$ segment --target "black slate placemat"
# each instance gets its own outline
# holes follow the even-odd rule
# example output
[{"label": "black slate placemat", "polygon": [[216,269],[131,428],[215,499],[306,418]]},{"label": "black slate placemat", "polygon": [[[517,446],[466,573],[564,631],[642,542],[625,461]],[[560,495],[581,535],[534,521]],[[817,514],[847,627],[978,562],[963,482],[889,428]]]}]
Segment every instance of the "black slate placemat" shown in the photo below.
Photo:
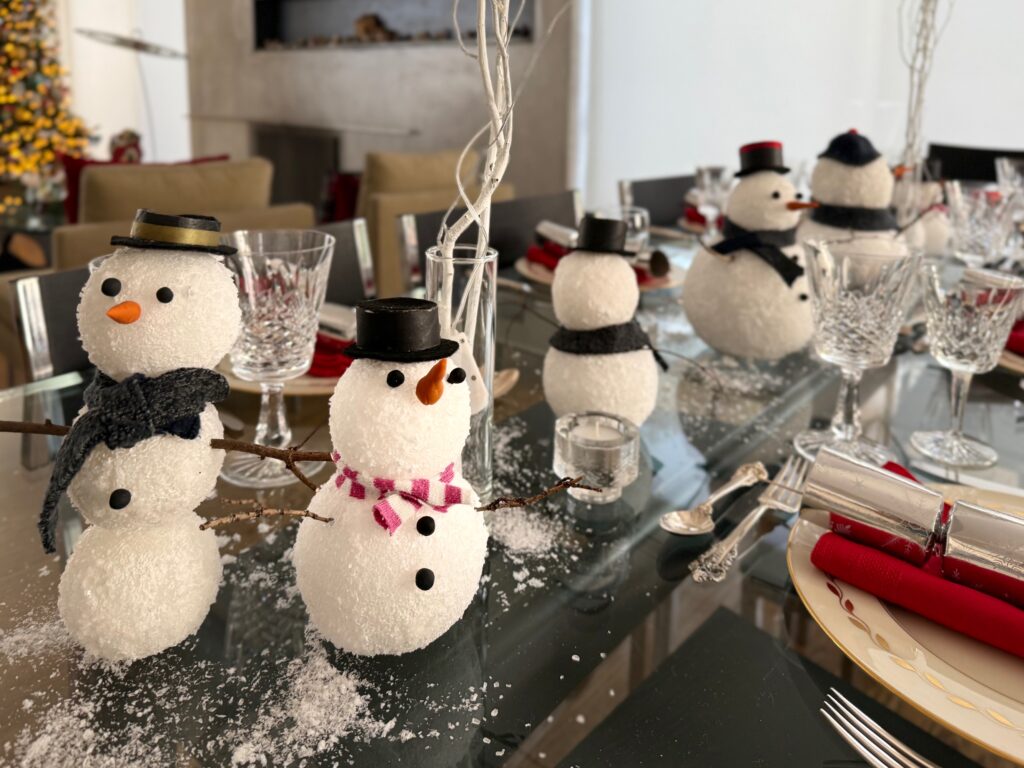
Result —
[{"label": "black slate placemat", "polygon": [[953,750],[855,690],[826,671],[781,646],[779,642],[726,609],[721,608],[561,763],[558,768],[698,768],[745,766],[792,768],[796,766],[862,766],[860,757],[842,741],[818,712],[828,688],[834,685],[855,704],[903,742],[943,767],[976,765]]}]

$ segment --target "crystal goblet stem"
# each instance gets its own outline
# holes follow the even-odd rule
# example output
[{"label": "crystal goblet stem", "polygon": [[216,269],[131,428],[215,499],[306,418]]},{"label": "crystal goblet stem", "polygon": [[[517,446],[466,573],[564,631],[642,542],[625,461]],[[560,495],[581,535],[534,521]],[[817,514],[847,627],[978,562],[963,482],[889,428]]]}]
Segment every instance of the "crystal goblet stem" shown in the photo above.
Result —
[{"label": "crystal goblet stem", "polygon": [[261,399],[259,416],[255,434],[255,442],[260,445],[277,448],[286,448],[291,446],[292,432],[286,418],[283,382],[261,382]]},{"label": "crystal goblet stem", "polygon": [[855,443],[861,438],[862,430],[860,411],[860,387],[862,372],[856,368],[842,367],[841,371],[842,377],[835,411],[831,424],[831,429],[837,440],[847,443]]}]

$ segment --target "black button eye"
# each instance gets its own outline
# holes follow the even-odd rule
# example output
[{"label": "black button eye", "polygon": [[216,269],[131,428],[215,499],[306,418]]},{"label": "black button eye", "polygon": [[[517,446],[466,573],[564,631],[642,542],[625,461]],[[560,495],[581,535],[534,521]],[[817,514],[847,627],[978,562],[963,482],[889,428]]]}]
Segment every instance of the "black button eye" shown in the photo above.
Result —
[{"label": "black button eye", "polygon": [[798,192],[797,194],[796,192],[795,199],[798,200],[802,200],[804,196],[803,193]]},{"label": "black button eye", "polygon": [[809,298],[808,294],[804,293],[800,293],[802,294],[799,294],[799,300],[802,301],[807,301]]},{"label": "black button eye", "polygon": [[125,508],[131,502],[132,496],[131,492],[127,489],[119,488],[112,492],[109,499],[109,505],[112,509],[119,510]]},{"label": "black button eye", "polygon": [[105,296],[113,297],[119,294],[121,290],[121,284],[119,280],[111,277],[104,280],[101,285],[101,291]]},{"label": "black button eye", "polygon": [[434,584],[434,571],[424,568],[417,571],[415,578],[416,586],[421,590],[426,591],[431,589]]},{"label": "black button eye", "polygon": [[448,383],[453,384],[459,384],[466,380],[466,372],[461,367],[455,367],[449,374],[447,378]]},{"label": "black button eye", "polygon": [[434,519],[428,515],[417,519],[416,528],[418,533],[424,536],[429,536],[434,533],[436,524]]},{"label": "black button eye", "polygon": [[157,300],[164,304],[168,303],[172,301],[174,297],[173,291],[167,287],[161,287],[156,293]]},{"label": "black button eye", "polygon": [[398,370],[391,370],[387,376],[387,383],[391,388],[396,388],[402,385],[405,380],[404,374]]},{"label": "black button eye", "polygon": [[781,193],[779,191],[775,191],[771,194],[773,199],[778,199],[781,197]]}]

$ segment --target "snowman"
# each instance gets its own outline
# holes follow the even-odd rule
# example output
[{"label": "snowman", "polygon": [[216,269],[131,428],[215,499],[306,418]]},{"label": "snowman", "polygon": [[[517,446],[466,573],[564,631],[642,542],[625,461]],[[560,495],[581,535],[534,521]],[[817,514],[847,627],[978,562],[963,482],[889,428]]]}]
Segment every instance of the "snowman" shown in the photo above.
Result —
[{"label": "snowman", "polygon": [[93,654],[108,659],[137,659],[177,644],[198,629],[216,595],[222,575],[214,532],[199,530],[200,520],[193,510],[213,489],[225,452],[211,448],[209,442],[224,433],[214,403],[227,395],[226,381],[211,369],[230,349],[239,332],[241,316],[233,274],[216,258],[235,251],[219,244],[219,222],[202,216],[168,216],[140,209],[129,236],[111,239],[120,248],[96,266],[83,288],[78,309],[78,324],[83,346],[98,372],[85,394],[85,405],[58,452],[39,525],[46,550],[55,549],[56,506],[63,490],[90,525],[77,542],[60,581],[58,607],[71,635]]},{"label": "snowman", "polygon": [[655,408],[658,385],[658,367],[668,368],[651,347],[650,340],[634,318],[639,300],[639,291],[634,269],[624,256],[632,255],[625,250],[626,225],[623,221],[587,215],[581,221],[576,249],[558,261],[551,290],[554,312],[560,326],[550,341],[543,368],[543,386],[546,400],[557,416],[572,412],[598,411],[620,416],[640,426]]},{"label": "snowman", "polygon": [[941,182],[927,179],[915,180],[912,167],[898,166],[894,171],[895,181],[892,204],[893,208],[907,217],[910,222],[905,229],[904,238],[909,245],[928,257],[941,257],[947,254],[952,233],[950,220],[944,206],[945,195]]},{"label": "snowman", "polygon": [[798,241],[827,241],[869,236],[893,240],[898,234],[898,226],[894,212],[890,207],[893,198],[894,178],[885,160],[868,139],[853,129],[833,138],[825,152],[821,154],[812,172],[811,187],[813,200],[818,204],[803,221],[798,230]]},{"label": "snowman", "polygon": [[812,336],[813,325],[801,249],[795,238],[801,210],[815,206],[803,201],[785,175],[781,142],[762,142],[741,146],[739,180],[726,202],[723,239],[697,252],[684,282],[682,298],[685,312],[699,338],[721,353],[746,358],[774,360],[803,348]]},{"label": "snowman", "polygon": [[453,364],[458,342],[441,338],[437,307],[433,302],[406,298],[367,300],[357,306],[356,343],[345,351],[356,360],[339,380],[330,402],[329,426],[338,471],[313,497],[308,510],[333,520],[327,524],[306,518],[299,527],[293,555],[298,587],[314,625],[335,646],[358,655],[404,654],[429,645],[458,621],[475,596],[486,556],[488,533],[475,493],[456,469],[470,428],[471,398],[466,370]]}]

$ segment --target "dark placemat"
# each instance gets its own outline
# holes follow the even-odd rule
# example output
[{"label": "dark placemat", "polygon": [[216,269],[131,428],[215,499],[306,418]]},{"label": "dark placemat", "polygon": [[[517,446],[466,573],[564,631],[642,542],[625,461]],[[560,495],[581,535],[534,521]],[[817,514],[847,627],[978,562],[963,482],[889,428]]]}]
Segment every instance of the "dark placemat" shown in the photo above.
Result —
[{"label": "dark placemat", "polygon": [[618,768],[747,766],[791,768],[795,766],[835,766],[864,764],[817,712],[829,687],[833,685],[889,732],[926,757],[947,768],[975,764],[817,666],[781,646],[779,642],[724,608],[720,609],[560,764],[560,768]]}]

